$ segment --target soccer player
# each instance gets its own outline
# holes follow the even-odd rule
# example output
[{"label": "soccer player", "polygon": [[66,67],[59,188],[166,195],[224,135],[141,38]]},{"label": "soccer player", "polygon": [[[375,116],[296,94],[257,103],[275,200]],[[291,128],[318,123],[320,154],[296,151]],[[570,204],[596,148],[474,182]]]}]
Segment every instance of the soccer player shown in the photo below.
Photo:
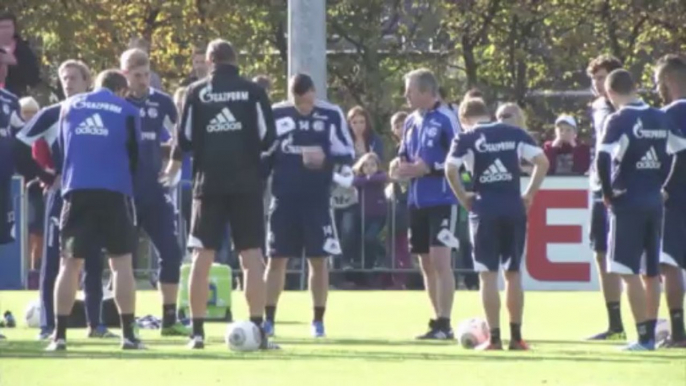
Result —
[{"label": "soccer player", "polygon": [[[472,98],[462,102],[459,112],[461,122],[466,131],[460,134],[454,141],[447,161],[446,174],[451,187],[460,202],[470,213],[470,231],[473,247],[474,266],[480,277],[482,300],[490,330],[490,340],[477,348],[484,350],[502,350],[499,319],[500,309],[500,298],[498,288],[498,271],[503,266],[506,285],[507,308],[509,312],[511,339],[509,345],[509,350],[528,350],[528,346],[522,338],[521,329],[523,310],[523,293],[520,270],[526,239],[527,218],[526,213],[548,170],[549,164],[546,156],[530,135],[521,128],[502,123],[491,121],[491,115],[482,99]],[[521,169],[519,165],[523,158],[534,165],[532,177],[523,195],[520,186]],[[474,183],[472,192],[466,192],[459,171],[463,164],[472,175]]]},{"label": "soccer player", "polygon": [[140,111],[141,123],[141,142],[139,162],[134,185],[136,210],[138,217],[138,223],[145,231],[150,238],[160,257],[159,285],[162,301],[162,336],[189,336],[191,330],[176,320],[176,302],[180,277],[181,251],[179,246],[175,218],[175,209],[172,198],[167,189],[160,181],[171,181],[180,169],[182,156],[180,152],[176,153],[177,158],[171,160],[168,174],[161,177],[162,165],[162,143],[167,143],[171,138],[171,132],[177,119],[177,110],[170,96],[150,86],[150,63],[148,54],[144,51],[135,48],[125,51],[120,58],[120,68],[127,78],[129,90],[128,100]]},{"label": "soccer player", "polygon": [[453,194],[447,187],[444,171],[444,163],[449,152],[451,142],[460,129],[457,118],[453,112],[440,102],[438,94],[438,83],[431,70],[419,69],[405,75],[405,96],[409,105],[415,111],[407,118],[398,156],[390,165],[390,176],[397,180],[410,180],[408,203],[410,208],[410,236],[411,252],[418,255],[426,289],[435,313],[435,319],[430,319],[428,332],[416,338],[421,339],[453,339],[454,335],[450,323],[455,287],[455,282],[451,260],[451,249],[459,247],[455,232],[457,217],[457,202]]},{"label": "soccer player", "polygon": [[[620,311],[621,283],[618,275],[608,272],[606,260],[608,227],[607,209],[602,200],[601,186],[598,177],[598,173],[593,161],[590,176],[590,183],[593,194],[593,200],[590,223],[590,239],[597,264],[602,291],[605,299],[608,316],[608,326],[607,330],[589,338],[589,340],[622,340],[626,339]],[[593,92],[597,97],[593,102],[591,108],[591,117],[595,139],[595,152],[598,152],[603,134],[604,123],[608,116],[613,112],[614,108],[607,98],[604,82],[608,74],[614,70],[622,67],[622,63],[614,57],[609,55],[600,55],[589,63],[586,74],[591,78]]]},{"label": "soccer player", "polygon": [[204,349],[204,325],[209,287],[209,272],[217,250],[220,246],[228,220],[235,248],[239,251],[243,273],[243,282],[251,320],[262,332],[262,349],[276,348],[263,333],[262,327],[266,292],[262,247],[264,242],[264,211],[262,197],[264,182],[262,154],[272,147],[275,135],[271,104],[265,92],[261,87],[239,75],[236,52],[229,42],[217,38],[208,45],[206,57],[212,68],[210,76],[189,86],[181,119],[177,127],[178,145],[172,152],[193,151],[193,200],[191,229],[188,246],[193,249],[193,261],[189,281],[190,310],[193,326],[192,336],[187,347],[193,349]]},{"label": "soccer player", "polygon": [[[663,248],[661,256],[661,267],[664,278],[666,299],[669,310],[671,323],[671,337],[665,341],[660,343],[661,347],[676,348],[686,348],[686,334],[684,330],[684,294],[685,288],[681,271],[686,269],[686,169],[673,170],[675,177],[672,186],[666,187],[668,197],[665,205],[663,235]],[[655,69],[655,79],[660,96],[667,105],[663,109],[683,136],[686,136],[686,59],[675,55],[667,55],[659,60]]]},{"label": "soccer player", "polygon": [[[295,74],[290,81],[290,100],[273,106],[273,110],[279,144],[273,153],[272,198],[270,209],[268,238],[269,258],[265,276],[267,285],[266,318],[264,325],[265,333],[270,335],[274,334],[274,322],[277,303],[284,286],[288,258],[307,257],[309,266],[309,287],[313,297],[314,313],[311,328],[313,337],[325,337],[325,330],[323,320],[327,299],[329,283],[328,256],[340,254],[340,246],[331,217],[330,201],[334,166],[345,165],[350,170],[354,155],[350,136],[342,110],[338,106],[316,99],[316,92],[312,78],[304,74]],[[352,179],[351,171],[348,176]]]},{"label": "soccer player", "polygon": [[[41,327],[38,338],[40,340],[48,339],[54,333],[54,288],[60,265],[59,220],[63,204],[60,189],[60,175],[62,152],[58,145],[58,121],[62,103],[57,103],[42,110],[22,128],[16,137],[16,154],[21,157],[22,153],[31,154],[30,147],[37,144],[44,139],[49,149],[53,170],[41,170],[36,172],[43,183],[48,187],[45,203],[45,225],[46,234],[43,240],[43,256],[40,275]],[[85,270],[84,291],[85,295],[86,317],[89,328],[87,334],[88,338],[117,338],[118,336],[109,331],[101,321],[101,307],[103,295],[102,282],[102,273],[103,267],[100,248],[96,246],[84,260]],[[69,97],[86,92],[90,86],[91,80],[90,70],[82,61],[68,60],[59,65],[58,74],[64,94]],[[32,163],[25,160],[24,168],[32,168]]]},{"label": "soccer player", "polygon": [[[622,68],[610,72],[605,82],[605,87],[609,100],[619,110],[607,118],[597,160],[597,168],[602,186],[603,200],[610,210],[610,227],[608,241],[608,257],[609,271],[621,275],[625,283],[629,300],[636,324],[639,338],[637,342],[627,345],[624,349],[628,351],[655,350],[655,330],[660,298],[659,265],[663,219],[663,185],[671,192],[676,178],[684,178],[673,172],[682,171],[686,157],[686,138],[680,137],[664,112],[646,105],[638,98],[634,82],[630,73]],[[673,163],[670,154],[676,154]]]},{"label": "soccer player", "polygon": [[94,91],[72,97],[64,103],[60,113],[58,142],[63,152],[61,190],[64,202],[60,223],[60,243],[64,251],[55,291],[56,332],[47,351],[66,351],[66,328],[76,294],[78,277],[84,257],[88,257],[92,249],[104,246],[112,270],[115,300],[119,313],[123,334],[121,348],[126,349],[140,349],[145,348],[134,332],[135,288],[131,255],[136,245],[136,216],[133,201],[133,177],[137,167],[140,136],[140,112],[123,98],[127,91],[127,81],[123,74],[115,70],[107,70],[100,73],[96,79]]},{"label": "soccer player", "polygon": [[[14,227],[14,216],[13,201],[11,191],[11,182],[15,167],[14,165],[13,148],[14,138],[15,132],[24,124],[20,117],[20,109],[17,97],[8,91],[0,88],[0,245],[10,243],[14,241],[13,231]],[[0,48],[0,84],[2,84],[6,78],[8,68],[6,63],[2,61],[4,50]],[[0,334],[0,339],[4,339],[4,335]]]}]

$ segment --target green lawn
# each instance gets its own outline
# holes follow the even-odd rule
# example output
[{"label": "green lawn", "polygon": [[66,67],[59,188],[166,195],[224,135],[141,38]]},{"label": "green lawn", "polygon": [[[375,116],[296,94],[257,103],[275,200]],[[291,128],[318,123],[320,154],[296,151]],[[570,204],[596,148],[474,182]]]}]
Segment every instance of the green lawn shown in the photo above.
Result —
[{"label": "green lawn", "polygon": [[[310,299],[306,292],[284,293],[277,317],[277,341],[282,344],[282,351],[240,354],[229,351],[223,343],[224,324],[209,324],[210,345],[204,351],[190,352],[184,348],[185,339],[161,339],[156,331],[143,331],[143,337],[150,349],[144,352],[121,352],[114,341],[83,340],[84,330],[69,331],[69,351],[58,355],[41,352],[45,344],[33,341],[37,331],[22,327],[2,331],[9,339],[0,343],[0,386],[97,386],[256,385],[393,386],[490,385],[553,385],[686,386],[686,351],[659,351],[652,353],[624,353],[617,350],[617,343],[586,343],[581,339],[605,327],[605,310],[599,293],[548,292],[527,294],[524,333],[535,350],[522,353],[483,353],[464,349],[453,343],[416,342],[411,338],[424,330],[429,314],[428,303],[421,292],[332,292],[326,317],[328,338],[316,341],[309,337]],[[453,317],[455,321],[481,315],[478,293],[472,292],[457,292]],[[35,292],[0,292],[0,310],[10,310],[21,319],[27,302],[37,296]],[[139,314],[159,314],[159,304],[155,292],[146,291],[139,294]],[[241,293],[234,293],[235,315],[240,318],[246,315]],[[633,340],[635,334],[627,305],[623,303],[625,323]],[[507,325],[503,323],[503,336],[508,337]]]}]

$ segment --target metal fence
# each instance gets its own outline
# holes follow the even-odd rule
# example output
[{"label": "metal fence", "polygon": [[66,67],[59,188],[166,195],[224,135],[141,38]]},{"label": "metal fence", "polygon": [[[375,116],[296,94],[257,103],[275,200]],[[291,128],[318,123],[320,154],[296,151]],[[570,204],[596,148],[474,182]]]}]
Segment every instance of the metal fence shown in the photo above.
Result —
[{"label": "metal fence", "polygon": [[[330,258],[331,283],[334,287],[347,288],[353,287],[368,288],[407,288],[422,286],[418,262],[409,252],[409,212],[402,187],[395,184],[384,186],[386,200],[382,203],[375,203],[376,209],[369,213],[369,208],[375,207],[365,202],[367,195],[360,189],[356,194],[358,198],[354,203],[344,207],[332,206],[331,213],[334,230],[343,252]],[[478,285],[473,269],[466,211],[456,205],[453,232],[459,243],[459,248],[453,251],[453,267],[460,288],[474,288]],[[184,249],[184,262],[190,262],[190,251],[184,248],[189,230],[190,206],[190,183],[184,181],[172,192],[177,208],[177,222],[180,246]],[[140,275],[148,275],[154,282],[158,264],[157,252],[145,235],[141,234],[141,242],[136,259],[136,272]],[[305,256],[289,260],[287,272],[287,287],[292,289],[305,288],[308,274]],[[230,230],[227,225],[225,240],[221,249],[217,251],[216,262],[231,266],[237,276],[241,272],[237,252],[233,250],[230,235]]]}]

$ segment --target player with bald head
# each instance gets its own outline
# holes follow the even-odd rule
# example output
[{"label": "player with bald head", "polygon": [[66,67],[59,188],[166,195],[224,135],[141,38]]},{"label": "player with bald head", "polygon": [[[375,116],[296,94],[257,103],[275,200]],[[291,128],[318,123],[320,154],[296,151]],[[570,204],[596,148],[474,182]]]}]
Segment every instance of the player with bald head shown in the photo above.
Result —
[{"label": "player with bald head", "polygon": [[655,350],[655,331],[659,306],[660,289],[659,272],[663,223],[663,209],[666,192],[673,191],[681,178],[675,171],[682,170],[686,151],[686,140],[664,112],[649,106],[639,99],[632,75],[626,70],[618,69],[611,72],[605,81],[605,88],[608,98],[617,110],[606,119],[596,165],[602,189],[603,200],[609,211],[610,225],[608,241],[608,271],[620,275],[623,279],[638,332],[638,341],[627,345],[623,350],[632,351]]},{"label": "player with bald head", "polygon": [[[680,177],[667,191],[668,196],[665,206],[663,234],[663,248],[660,262],[665,285],[665,294],[671,321],[671,335],[667,340],[660,342],[660,346],[670,348],[686,348],[686,334],[684,330],[684,294],[685,288],[682,273],[686,268],[686,215],[686,169],[676,169],[673,174]],[[686,137],[686,58],[671,54],[665,56],[657,62],[655,70],[655,81],[659,93],[666,106],[662,109],[676,126],[678,132]]]}]

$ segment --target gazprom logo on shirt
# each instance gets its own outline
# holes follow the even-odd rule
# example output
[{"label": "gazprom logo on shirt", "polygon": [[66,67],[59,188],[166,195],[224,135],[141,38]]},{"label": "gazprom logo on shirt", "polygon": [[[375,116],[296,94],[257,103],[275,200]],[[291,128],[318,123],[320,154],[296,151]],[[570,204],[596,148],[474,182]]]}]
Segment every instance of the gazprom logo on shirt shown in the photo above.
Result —
[{"label": "gazprom logo on shirt", "polygon": [[100,102],[91,102],[84,100],[77,100],[72,104],[72,108],[77,109],[82,109],[84,108],[96,110],[103,110],[112,112],[117,113],[122,113],[122,107],[110,103]]},{"label": "gazprom logo on shirt", "polygon": [[478,152],[498,152],[512,150],[516,149],[516,144],[514,141],[510,141],[494,143],[487,143],[485,136],[482,135],[480,138],[475,141],[475,147]]},{"label": "gazprom logo on shirt", "polygon": [[199,93],[199,98],[201,102],[206,103],[220,102],[237,101],[249,101],[249,92],[245,91],[241,91],[223,92],[213,93],[211,87],[204,87]]},{"label": "gazprom logo on shirt", "polygon": [[645,130],[643,127],[642,121],[639,119],[632,129],[633,133],[636,138],[651,139],[663,139],[667,138],[668,134],[667,130]]}]

